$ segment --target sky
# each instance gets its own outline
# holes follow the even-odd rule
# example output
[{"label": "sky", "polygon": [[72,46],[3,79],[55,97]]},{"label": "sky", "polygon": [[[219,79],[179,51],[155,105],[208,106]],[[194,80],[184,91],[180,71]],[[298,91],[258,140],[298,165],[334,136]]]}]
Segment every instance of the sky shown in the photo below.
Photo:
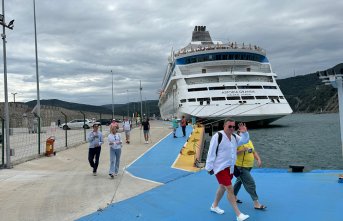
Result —
[{"label": "sky", "polygon": [[[40,99],[57,99],[70,102],[94,105],[112,104],[112,76],[113,78],[113,98],[115,104],[140,101],[139,86],[141,80],[143,100],[157,100],[169,56],[172,49],[177,50],[185,46],[190,42],[194,25],[206,26],[213,40],[250,43],[264,48],[274,71],[280,79],[307,74],[326,69],[343,62],[343,1],[319,0],[276,1],[272,0],[214,0],[210,1],[182,0],[111,0],[36,0],[36,17],[38,56],[39,90]],[[7,72],[8,102],[25,102],[37,99],[37,82],[35,52],[33,1],[26,0],[5,1],[5,22],[15,19],[13,30],[6,29]],[[4,102],[4,84],[3,53],[1,53],[0,102]]]}]

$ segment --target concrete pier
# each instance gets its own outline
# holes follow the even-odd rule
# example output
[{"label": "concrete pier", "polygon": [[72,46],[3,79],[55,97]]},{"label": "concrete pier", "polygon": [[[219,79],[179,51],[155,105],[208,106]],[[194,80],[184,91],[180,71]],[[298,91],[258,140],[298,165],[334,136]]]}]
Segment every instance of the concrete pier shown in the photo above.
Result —
[{"label": "concrete pier", "polygon": [[[106,141],[102,148],[99,167],[97,176],[93,176],[91,167],[89,166],[87,158],[88,154],[88,144],[84,144],[80,146],[63,151],[58,152],[56,156],[40,158],[17,165],[12,169],[6,169],[0,170],[0,213],[2,218],[6,217],[6,221],[29,220],[73,220],[106,207],[108,204],[126,199],[151,189],[159,185],[158,183],[135,178],[128,174],[123,172],[123,168],[141,155],[159,140],[171,132],[168,122],[154,121],[150,121],[151,127],[151,142],[148,144],[144,144],[144,137],[139,128],[133,129],[131,133],[131,143],[123,146],[120,167],[120,175],[114,179],[110,179],[108,174],[109,166],[109,148]],[[107,137],[108,132],[103,130],[105,137]],[[124,140],[126,135],[121,133]]]}]

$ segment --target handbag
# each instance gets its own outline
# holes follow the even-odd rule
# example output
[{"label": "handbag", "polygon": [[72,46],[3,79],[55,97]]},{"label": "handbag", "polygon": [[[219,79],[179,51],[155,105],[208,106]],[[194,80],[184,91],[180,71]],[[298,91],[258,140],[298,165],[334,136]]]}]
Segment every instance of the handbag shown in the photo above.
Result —
[{"label": "handbag", "polygon": [[233,174],[236,178],[240,176],[241,172],[239,168],[235,165],[234,168],[234,173]]}]

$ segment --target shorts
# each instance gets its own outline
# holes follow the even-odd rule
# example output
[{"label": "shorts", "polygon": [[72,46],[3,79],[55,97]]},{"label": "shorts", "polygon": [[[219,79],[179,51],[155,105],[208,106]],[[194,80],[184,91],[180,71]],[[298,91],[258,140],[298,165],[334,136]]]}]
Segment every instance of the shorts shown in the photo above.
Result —
[{"label": "shorts", "polygon": [[145,134],[149,134],[149,130],[143,130],[144,135]]},{"label": "shorts", "polygon": [[130,135],[130,130],[125,130],[125,135]]},{"label": "shorts", "polygon": [[223,185],[224,186],[228,186],[232,185],[232,182],[231,181],[233,177],[233,174],[230,174],[230,167],[228,167],[223,170],[217,173],[216,176],[218,183]]}]

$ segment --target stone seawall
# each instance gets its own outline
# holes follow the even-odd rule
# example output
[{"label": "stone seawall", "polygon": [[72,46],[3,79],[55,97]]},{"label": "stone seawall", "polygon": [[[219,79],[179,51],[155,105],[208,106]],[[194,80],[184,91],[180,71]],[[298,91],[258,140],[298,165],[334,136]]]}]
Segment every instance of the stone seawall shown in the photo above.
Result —
[{"label": "stone seawall", "polygon": [[[55,122],[57,126],[57,122],[59,119],[61,123],[65,123],[65,117],[62,112],[67,116],[67,121],[74,119],[83,119],[83,114],[79,111],[71,110],[63,108],[52,106],[41,105],[41,126],[50,126],[52,122]],[[9,103],[9,108],[10,128],[24,127],[28,127],[35,117],[32,108],[25,104],[19,103]],[[93,112],[82,111],[85,115],[86,118],[91,119],[101,119],[99,118],[107,119],[111,119],[113,115],[109,114],[101,114]],[[4,120],[4,103],[0,103],[0,115]],[[122,118],[117,116],[114,118]]]}]

